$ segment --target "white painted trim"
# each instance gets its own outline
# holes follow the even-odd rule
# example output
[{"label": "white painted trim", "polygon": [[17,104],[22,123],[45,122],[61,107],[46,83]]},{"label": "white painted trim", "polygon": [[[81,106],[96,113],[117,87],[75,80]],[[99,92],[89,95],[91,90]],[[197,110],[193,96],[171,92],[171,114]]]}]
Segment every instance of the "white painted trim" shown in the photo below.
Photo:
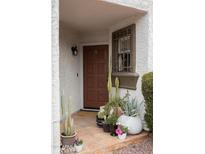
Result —
[{"label": "white painted trim", "polygon": [[109,42],[93,42],[89,43],[83,43],[79,44],[83,47],[84,46],[89,46],[102,45],[108,45],[109,47]]},{"label": "white painted trim", "polygon": [[90,109],[84,108],[80,110],[83,111],[87,111],[98,112],[100,110],[98,109]]},{"label": "white painted trim", "polygon": [[51,144],[52,148],[51,153],[54,154],[59,154],[60,152],[60,109],[60,88],[59,69],[59,26],[59,1],[57,0],[52,0],[52,122],[52,135]]}]

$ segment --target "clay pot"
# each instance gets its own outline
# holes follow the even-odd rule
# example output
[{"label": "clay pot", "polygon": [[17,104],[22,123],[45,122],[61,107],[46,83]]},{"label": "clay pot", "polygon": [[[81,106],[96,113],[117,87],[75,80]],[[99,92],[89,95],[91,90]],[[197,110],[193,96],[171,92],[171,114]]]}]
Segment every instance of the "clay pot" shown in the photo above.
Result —
[{"label": "clay pot", "polygon": [[77,134],[75,131],[74,135],[70,136],[65,136],[61,134],[61,141],[62,145],[73,145],[74,144],[76,139]]}]

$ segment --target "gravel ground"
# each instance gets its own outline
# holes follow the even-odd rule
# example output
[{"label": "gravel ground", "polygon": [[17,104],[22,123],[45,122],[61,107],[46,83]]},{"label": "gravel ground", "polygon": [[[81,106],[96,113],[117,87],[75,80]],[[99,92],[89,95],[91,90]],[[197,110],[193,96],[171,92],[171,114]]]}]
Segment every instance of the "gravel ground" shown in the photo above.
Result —
[{"label": "gravel ground", "polygon": [[153,154],[153,142],[152,137],[149,137],[149,138],[137,144],[128,146],[128,147],[122,149],[117,151],[113,152],[113,154]]},{"label": "gravel ground", "polygon": [[[153,141],[152,137],[150,137],[141,142],[137,144],[131,145],[129,145],[129,146],[119,150],[113,152],[113,154],[153,154]],[[74,148],[67,146],[63,146],[60,153],[63,154],[75,154],[77,153],[73,151],[75,151]]]}]

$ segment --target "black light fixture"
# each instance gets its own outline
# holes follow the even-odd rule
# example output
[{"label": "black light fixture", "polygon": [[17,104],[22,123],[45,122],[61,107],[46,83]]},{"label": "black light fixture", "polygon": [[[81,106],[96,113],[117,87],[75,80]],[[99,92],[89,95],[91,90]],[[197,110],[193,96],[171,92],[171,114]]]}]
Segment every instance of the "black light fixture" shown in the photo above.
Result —
[{"label": "black light fixture", "polygon": [[71,48],[73,56],[77,56],[78,54],[78,50],[76,45],[74,46],[71,47]]}]

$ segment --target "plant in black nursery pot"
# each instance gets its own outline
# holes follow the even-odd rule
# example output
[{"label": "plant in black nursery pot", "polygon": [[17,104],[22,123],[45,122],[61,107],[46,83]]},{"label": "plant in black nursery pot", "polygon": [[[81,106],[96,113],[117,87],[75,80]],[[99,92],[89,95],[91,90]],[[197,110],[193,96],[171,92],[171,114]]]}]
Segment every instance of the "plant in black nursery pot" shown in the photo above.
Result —
[{"label": "plant in black nursery pot", "polygon": [[[102,124],[104,132],[111,132],[111,135],[115,136],[116,135],[115,130],[117,128],[116,124],[119,116],[121,116],[123,113],[123,109],[122,109],[124,102],[126,98],[126,97],[121,98],[119,94],[119,80],[120,79],[116,78],[115,83],[116,91],[114,96],[110,95],[109,102],[108,102],[103,106],[100,107],[100,110],[97,115],[96,118],[97,125],[100,126]],[[111,83],[107,84],[109,85],[108,91],[111,92],[112,86],[112,84]],[[102,119],[103,117],[104,121]]]},{"label": "plant in black nursery pot", "polygon": [[110,115],[106,120],[106,123],[109,124],[110,128],[110,131],[112,136],[116,136],[117,135],[115,131],[117,129],[117,125],[116,125],[118,118],[118,116],[114,114]]},{"label": "plant in black nursery pot", "polygon": [[104,132],[110,132],[110,126],[107,122],[106,120],[104,121],[103,122],[103,128]]},{"label": "plant in black nursery pot", "polygon": [[104,108],[104,106],[102,106],[101,105],[100,110],[96,116],[96,123],[98,127],[103,127],[104,118],[106,115]]}]

